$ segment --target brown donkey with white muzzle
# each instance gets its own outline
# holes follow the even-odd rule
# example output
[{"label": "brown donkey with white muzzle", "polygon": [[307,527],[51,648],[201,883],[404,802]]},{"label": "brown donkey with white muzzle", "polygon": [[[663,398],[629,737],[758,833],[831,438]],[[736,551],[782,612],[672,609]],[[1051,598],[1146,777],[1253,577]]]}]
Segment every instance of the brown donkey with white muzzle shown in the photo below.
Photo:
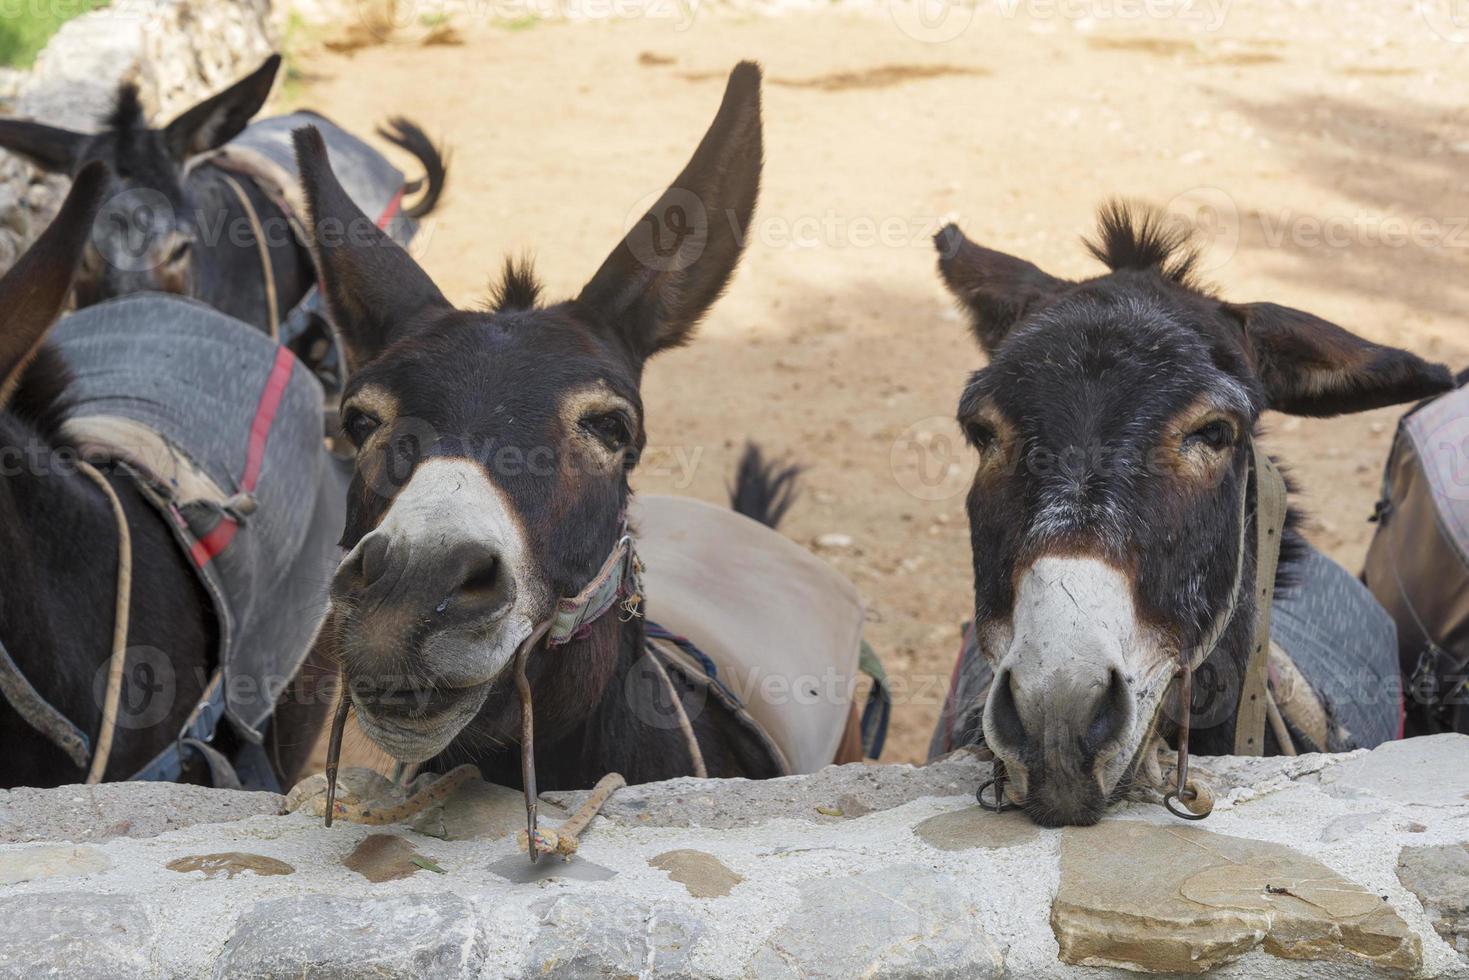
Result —
[{"label": "brown donkey with white muzzle", "polygon": [[782,772],[714,684],[702,686],[647,655],[628,478],[647,439],[639,386],[647,358],[684,342],[734,274],[755,205],[762,160],[759,69],[748,62],[734,69],[715,120],[683,173],[610,255],[575,300],[544,306],[529,268],[509,266],[488,311],[456,311],[409,256],[373,226],[341,191],[314,130],[297,131],[297,145],[326,303],[346,351],[350,376],[342,401],[342,428],[358,449],[343,546],[349,550],[331,586],[331,610],[321,641],[342,665],[361,729],[396,759],[443,771],[456,762],[474,762],[486,778],[508,786],[522,783],[522,713],[514,679],[521,671],[534,699],[535,768],[547,787],[582,789],[614,770],[634,783],[684,775],[765,777]]},{"label": "brown donkey with white muzzle", "polygon": [[1180,773],[1165,784],[1174,813],[1202,812],[1186,774],[1188,748],[1207,754],[1276,754],[1286,727],[1263,724],[1271,700],[1264,683],[1270,598],[1304,548],[1286,512],[1284,483],[1253,437],[1263,410],[1324,417],[1420,399],[1451,387],[1450,373],[1407,352],[1369,342],[1312,315],[1272,303],[1226,303],[1197,281],[1195,252],[1159,216],[1113,204],[1102,212],[1100,236],[1089,248],[1111,271],[1080,283],[1052,277],[1027,261],[973,244],[952,224],[937,235],[940,274],[968,313],[989,365],[972,376],[960,400],[958,420],[981,459],[968,499],[975,579],[974,638],[995,676],[982,716],[982,738],[997,758],[995,784],[988,787],[1044,825],[1093,824],[1150,761],[1160,738],[1180,745]]}]

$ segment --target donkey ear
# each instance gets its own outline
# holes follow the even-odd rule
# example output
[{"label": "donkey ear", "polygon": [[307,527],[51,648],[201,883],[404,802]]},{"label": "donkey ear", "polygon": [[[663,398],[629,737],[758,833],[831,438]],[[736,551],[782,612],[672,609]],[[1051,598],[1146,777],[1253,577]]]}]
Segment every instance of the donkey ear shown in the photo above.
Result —
[{"label": "donkey ear", "polygon": [[754,62],[741,62],[731,73],[718,114],[684,170],[604,262],[577,298],[621,332],[636,355],[643,358],[687,341],[697,323],[724,290],[740,259],[758,194],[763,155],[760,96],[761,72]]},{"label": "donkey ear", "polygon": [[164,128],[164,140],[171,156],[180,164],[192,157],[217,148],[235,137],[261,109],[270,92],[281,61],[279,54],[272,54],[261,66],[248,76],[182,113]]},{"label": "donkey ear", "polygon": [[91,136],[26,120],[12,119],[0,119],[0,148],[24,157],[41,169],[50,173],[71,174],[78,166]]},{"label": "donkey ear", "polygon": [[349,372],[355,372],[379,354],[397,336],[410,330],[427,310],[450,309],[449,303],[414,259],[357,207],[334,176],[323,139],[314,126],[294,130],[293,137],[308,213],[308,236],[330,318],[342,343]]},{"label": "donkey ear", "polygon": [[1048,298],[1068,285],[1066,281],[1049,275],[1025,260],[975,244],[954,224],[948,224],[935,235],[934,244],[939,254],[938,269],[950,291],[968,311],[975,337],[986,354],[992,354],[1016,324]]},{"label": "donkey ear", "polygon": [[1432,396],[1453,389],[1454,380],[1447,366],[1430,363],[1407,351],[1375,344],[1309,313],[1270,303],[1226,304],[1226,310],[1241,320],[1255,359],[1256,372],[1265,389],[1269,408],[1294,415],[1326,416],[1363,411]]},{"label": "donkey ear", "polygon": [[107,167],[99,161],[85,166],[74,182],[58,214],[45,231],[0,280],[0,408],[7,404],[67,299],[83,251],[89,239],[108,181]]}]

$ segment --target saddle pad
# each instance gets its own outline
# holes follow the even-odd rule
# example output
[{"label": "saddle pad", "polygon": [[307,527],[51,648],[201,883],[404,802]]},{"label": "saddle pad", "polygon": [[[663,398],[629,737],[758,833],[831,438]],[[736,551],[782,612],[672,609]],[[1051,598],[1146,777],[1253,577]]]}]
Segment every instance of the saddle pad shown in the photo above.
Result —
[{"label": "saddle pad", "polygon": [[[1290,569],[1298,585],[1278,591],[1273,602],[1271,625],[1272,646],[1279,646],[1290,662],[1273,667],[1270,681],[1280,697],[1297,672],[1308,684],[1330,720],[1327,751],[1374,747],[1382,742],[1399,737],[1400,707],[1397,679],[1396,630],[1391,618],[1365,587],[1338,564],[1311,548],[1305,559]],[[928,750],[930,760],[982,740],[982,715],[994,669],[981,655],[972,628],[966,629],[946,700]]]},{"label": "saddle pad", "polygon": [[1469,466],[1465,466],[1469,442],[1469,385],[1413,408],[1400,422],[1384,474],[1382,495],[1377,507],[1378,526],[1364,563],[1363,579],[1398,624],[1399,664],[1417,706],[1408,721],[1413,735],[1455,730],[1469,732]]},{"label": "saddle pad", "polygon": [[192,168],[208,162],[253,177],[294,216],[305,214],[291,133],[304,126],[316,126],[324,139],[334,174],[353,202],[398,242],[406,244],[416,232],[416,223],[400,211],[406,178],[379,151],[325,117],[308,110],[254,121],[220,150],[191,162]]},{"label": "saddle pad", "polygon": [[68,433],[89,455],[116,458],[131,466],[150,500],[160,509],[213,599],[220,632],[219,660],[225,682],[225,714],[244,737],[259,741],[278,694],[303,661],[325,609],[325,588],[340,553],[336,541],[344,522],[347,473],[322,447],[322,388],[301,363],[258,331],[194,300],[144,292],[77,311],[62,320],[50,336],[73,373]]},{"label": "saddle pad", "polygon": [[683,497],[638,495],[629,509],[643,566],[647,616],[671,632],[688,638],[714,662],[719,680],[742,700],[747,710],[783,752],[793,774],[814,772],[832,762],[850,713],[859,662],[864,609],[856,588],[834,569],[776,531],[726,508]]}]

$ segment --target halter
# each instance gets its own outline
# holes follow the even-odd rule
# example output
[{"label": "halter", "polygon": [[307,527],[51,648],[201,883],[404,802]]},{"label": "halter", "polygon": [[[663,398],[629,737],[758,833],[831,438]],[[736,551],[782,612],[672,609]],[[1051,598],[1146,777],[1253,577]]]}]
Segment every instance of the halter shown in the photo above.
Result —
[{"label": "halter", "polygon": [[[514,659],[514,677],[521,708],[521,758],[529,853],[532,864],[538,861],[537,832],[537,801],[532,694],[526,671],[530,655],[542,646],[556,648],[585,637],[593,625],[614,608],[621,609],[620,619],[625,622],[642,616],[642,566],[624,517],[617,542],[597,573],[577,595],[559,599],[550,618],[539,624],[518,646]],[[339,759],[343,732],[351,702],[344,687],[337,707],[330,734],[326,770],[327,783],[325,813],[325,826],[330,827],[333,821]]]},{"label": "halter", "polygon": [[[1287,490],[1280,472],[1268,455],[1251,438],[1249,462],[1255,477],[1256,620],[1236,715],[1234,750],[1235,755],[1260,756],[1263,752],[1264,726],[1273,706],[1268,690],[1267,671],[1272,601],[1282,533],[1285,523]],[[1235,616],[1243,596],[1250,480],[1243,480],[1239,494],[1236,566],[1228,603],[1212,622],[1197,645],[1179,652],[1177,671],[1178,743],[1176,771],[1173,786],[1163,798],[1163,806],[1175,816],[1188,820],[1203,820],[1213,809],[1212,793],[1189,778],[1189,750],[1193,672],[1214,653]],[[1002,760],[993,761],[993,776],[976,790],[976,801],[984,808],[998,813],[1013,806],[1004,795],[1007,779]],[[994,802],[986,800],[984,793],[993,785]]]}]

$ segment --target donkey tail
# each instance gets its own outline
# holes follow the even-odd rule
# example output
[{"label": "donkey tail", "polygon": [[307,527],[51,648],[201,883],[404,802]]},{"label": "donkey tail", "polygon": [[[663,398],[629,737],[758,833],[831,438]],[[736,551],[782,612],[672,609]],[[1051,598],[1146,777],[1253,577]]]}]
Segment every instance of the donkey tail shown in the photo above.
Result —
[{"label": "donkey tail", "polygon": [[415,193],[422,189],[424,194],[412,205],[404,209],[404,214],[412,218],[420,218],[432,212],[443,192],[447,177],[447,156],[441,149],[435,146],[421,128],[404,117],[392,117],[385,126],[376,130],[379,136],[412,154],[422,163],[425,169],[424,177],[409,182],[405,187],[406,193]]},{"label": "donkey tail", "polygon": [[797,481],[803,467],[766,459],[760,447],[752,441],[747,443],[739,464],[733,485],[729,489],[732,508],[737,512],[773,528],[777,527],[797,496]]}]

